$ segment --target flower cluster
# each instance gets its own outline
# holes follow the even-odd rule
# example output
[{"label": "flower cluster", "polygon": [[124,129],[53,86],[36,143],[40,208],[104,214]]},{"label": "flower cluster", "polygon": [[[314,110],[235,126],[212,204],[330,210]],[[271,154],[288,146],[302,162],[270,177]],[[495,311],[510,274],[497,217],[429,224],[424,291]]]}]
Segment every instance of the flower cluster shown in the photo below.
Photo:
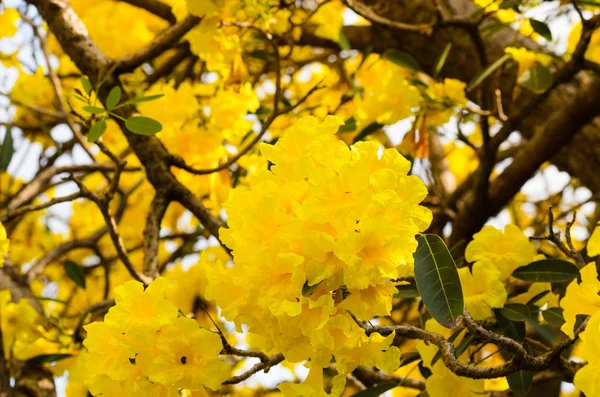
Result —
[{"label": "flower cluster", "polygon": [[219,335],[199,326],[195,320],[181,316],[173,303],[166,298],[172,285],[165,278],[158,278],[145,289],[140,282],[130,281],[116,288],[114,292],[116,305],[110,309],[103,322],[95,322],[86,326],[87,335],[84,344],[89,353],[86,357],[86,383],[92,395],[119,396],[177,395],[177,389],[198,390],[200,395],[205,394],[204,387],[217,390],[230,373],[230,366],[218,358],[223,346]]},{"label": "flower cluster", "polygon": [[475,234],[473,240],[466,248],[465,257],[467,261],[474,263],[471,269],[465,267],[458,269],[464,294],[466,307],[474,319],[483,320],[493,315],[491,308],[501,308],[507,300],[507,292],[505,288],[505,283],[516,268],[529,264],[534,258],[536,251],[534,246],[517,226],[509,224],[505,228],[503,232],[491,226],[485,226],[480,232]]},{"label": "flower cluster", "polygon": [[224,317],[239,326],[247,325],[253,341],[265,352],[283,352],[287,360],[294,362],[310,359],[313,366],[327,367],[333,355],[342,376],[360,365],[374,365],[385,371],[393,371],[399,364],[399,350],[390,346],[394,335],[383,337],[375,332],[368,337],[352,318],[352,314],[364,320],[390,314],[392,299],[396,289],[391,280],[413,274],[413,254],[417,245],[415,235],[426,228],[431,220],[430,210],[418,205],[428,192],[421,180],[408,174],[411,164],[394,149],[380,150],[374,142],[358,143],[349,148],[334,136],[342,121],[330,116],[320,123],[313,117],[305,117],[285,132],[275,145],[262,144],[261,152],[273,165],[249,179],[249,186],[234,189],[226,206],[229,229],[221,229],[221,239],[233,252],[235,264],[231,269],[219,264],[208,270],[207,298],[215,300]]},{"label": "flower cluster", "polygon": [[[600,346],[598,337],[600,330],[600,283],[596,266],[593,262],[588,264],[580,270],[580,280],[574,280],[568,285],[565,296],[560,303],[565,321],[561,329],[571,338],[575,338],[575,330],[579,325],[578,317],[590,315],[585,331],[579,335],[582,344],[580,358],[588,363],[575,374],[574,382],[575,386],[588,396],[600,395],[600,380],[597,375],[600,368]],[[592,257],[600,255],[600,226],[597,226],[587,244],[588,255]]]}]

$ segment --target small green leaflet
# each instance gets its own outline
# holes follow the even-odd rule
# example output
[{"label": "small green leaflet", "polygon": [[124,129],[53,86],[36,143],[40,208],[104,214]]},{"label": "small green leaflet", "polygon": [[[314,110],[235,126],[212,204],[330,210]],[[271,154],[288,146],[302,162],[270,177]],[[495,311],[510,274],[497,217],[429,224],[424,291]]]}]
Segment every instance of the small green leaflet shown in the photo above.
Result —
[{"label": "small green leaflet", "polygon": [[142,97],[131,99],[125,102],[119,106],[119,107],[127,105],[135,104],[139,103],[152,101],[160,98],[164,96],[164,94],[156,94],[158,95],[154,95],[143,97]]},{"label": "small green leaflet", "polygon": [[564,260],[558,259],[545,259],[543,260],[537,261],[525,266],[520,267],[515,270],[512,275],[516,278],[524,281],[533,282],[567,282],[579,277],[579,269],[573,264]]},{"label": "small green leaflet", "polygon": [[345,121],[344,125],[340,126],[337,132],[340,133],[350,132],[356,130],[356,121],[354,117],[351,117]]},{"label": "small green leaflet", "polygon": [[15,152],[11,126],[6,128],[5,135],[0,152],[0,171],[7,171],[9,165]]},{"label": "small green leaflet", "polygon": [[504,306],[501,310],[502,315],[509,320],[514,321],[524,321],[530,318],[531,314],[529,309],[526,305],[517,303],[509,303]]},{"label": "small green leaflet", "polygon": [[341,49],[345,50],[349,50],[351,49],[351,45],[347,37],[343,32],[343,30],[340,30],[339,35],[339,44]]},{"label": "small green leaflet", "polygon": [[84,106],[83,109],[84,110],[92,114],[98,115],[103,114],[107,111],[105,109],[93,106]]},{"label": "small green leaflet", "polygon": [[464,300],[459,275],[454,261],[444,242],[438,235],[426,234],[418,237],[418,247],[414,254],[416,283],[423,302],[428,311],[437,322],[448,328],[454,328],[458,325],[459,317],[464,313]]},{"label": "small green leaflet", "polygon": [[522,341],[525,336],[525,322],[516,322],[509,320],[505,317],[504,317],[499,309],[493,309],[497,321],[504,335],[510,338],[518,341]]},{"label": "small green leaflet", "polygon": [[527,394],[530,390],[533,379],[533,373],[529,371],[521,370],[510,374],[506,377],[511,391],[518,396],[523,396]]},{"label": "small green leaflet", "polygon": [[452,43],[451,42],[446,45],[444,49],[436,61],[435,65],[433,69],[433,77],[437,77],[439,74],[444,65],[452,47]]},{"label": "small green leaflet", "polygon": [[560,327],[565,323],[563,316],[563,309],[558,307],[554,307],[543,311],[542,315],[548,324],[555,326]]},{"label": "small green leaflet", "polygon": [[552,41],[552,35],[551,31],[549,27],[546,23],[533,19],[530,19],[530,24],[534,31],[549,41]]},{"label": "small green leaflet", "polygon": [[417,71],[421,70],[421,69],[418,63],[412,56],[405,52],[393,49],[385,52],[384,57],[388,60],[400,66],[413,71]]},{"label": "small green leaflet", "polygon": [[92,86],[90,82],[87,77],[82,77],[80,80],[82,87],[83,88],[85,93],[89,96],[90,95],[92,90]]},{"label": "small green leaflet", "polygon": [[306,297],[310,296],[319,286],[322,283],[320,282],[318,283],[310,286],[308,285],[308,281],[306,281],[303,286],[302,291],[302,295]]},{"label": "small green leaflet", "polygon": [[91,126],[87,136],[87,141],[90,143],[96,142],[99,138],[103,135],[107,128],[107,124],[105,120],[100,120]]},{"label": "small green leaflet", "polygon": [[46,354],[37,356],[27,360],[27,363],[35,365],[40,365],[46,363],[51,363],[73,356],[70,354],[54,353],[56,354]]},{"label": "small green leaflet", "polygon": [[419,293],[417,287],[411,284],[400,284],[402,285],[397,285],[396,287],[398,291],[394,296],[395,298],[410,299],[416,298],[419,297]]},{"label": "small green leaflet", "polygon": [[117,86],[116,86],[111,89],[111,90],[107,98],[106,103],[106,109],[110,111],[116,108],[121,98],[121,88]]},{"label": "small green leaflet", "polygon": [[551,292],[549,290],[543,291],[537,294],[533,297],[527,302],[527,306],[533,306],[535,307],[537,302],[547,295],[547,294]]},{"label": "small green leaflet", "polygon": [[363,129],[354,137],[353,142],[354,143],[361,141],[368,136],[383,127],[383,124],[377,123],[378,122],[373,122],[367,126]]},{"label": "small green leaflet", "polygon": [[153,119],[143,116],[133,116],[126,120],[126,125],[127,129],[133,133],[140,135],[150,136],[154,135],[162,130],[162,125],[157,121]]},{"label": "small green leaflet", "polygon": [[521,75],[518,79],[518,83],[523,87],[536,93],[540,93],[545,91],[552,86],[553,82],[553,75],[549,68],[541,64],[536,62],[533,66],[521,74]]},{"label": "small green leaflet", "polygon": [[354,397],[374,397],[379,396],[388,391],[396,387],[400,386],[400,384],[394,383],[383,383],[378,385],[359,392],[351,396]]},{"label": "small green leaflet", "polygon": [[468,85],[466,90],[467,92],[472,90],[482,83],[483,81],[499,68],[507,61],[512,58],[508,53],[502,57],[498,59],[492,64],[490,65],[471,80]]},{"label": "small green leaflet", "polygon": [[85,275],[82,268],[73,261],[66,261],[63,265],[66,275],[78,286],[83,289],[86,289],[86,284]]}]

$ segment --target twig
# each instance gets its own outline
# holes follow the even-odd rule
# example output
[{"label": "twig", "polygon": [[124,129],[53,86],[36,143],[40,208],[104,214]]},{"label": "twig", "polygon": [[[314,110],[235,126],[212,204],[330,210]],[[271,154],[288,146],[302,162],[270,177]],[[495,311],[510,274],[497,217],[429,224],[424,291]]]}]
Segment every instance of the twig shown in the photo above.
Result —
[{"label": "twig", "polygon": [[236,384],[241,382],[249,378],[254,374],[262,370],[268,372],[270,368],[280,363],[285,359],[282,353],[278,353],[270,357],[266,360],[256,364],[252,368],[240,375],[232,377],[221,384],[226,385]]}]

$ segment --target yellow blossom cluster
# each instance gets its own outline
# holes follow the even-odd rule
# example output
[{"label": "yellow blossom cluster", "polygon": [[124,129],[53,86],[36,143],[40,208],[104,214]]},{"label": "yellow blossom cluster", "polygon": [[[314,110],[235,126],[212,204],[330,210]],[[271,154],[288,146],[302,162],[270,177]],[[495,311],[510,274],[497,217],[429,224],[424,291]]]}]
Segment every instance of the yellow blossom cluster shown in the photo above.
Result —
[{"label": "yellow blossom cluster", "polygon": [[468,244],[465,254],[466,260],[473,263],[472,269],[465,267],[458,269],[465,298],[465,306],[474,319],[483,320],[492,315],[492,308],[501,308],[507,300],[507,292],[505,288],[505,283],[516,268],[529,264],[534,258],[536,251],[534,246],[517,226],[510,224],[505,227],[504,233],[492,226],[486,226],[479,232],[475,234],[473,240]]},{"label": "yellow blossom cluster", "polygon": [[546,54],[539,53],[522,48],[509,47],[505,49],[506,54],[509,54],[518,64],[518,74],[519,76],[527,70],[534,66],[535,63],[538,63],[544,66],[548,66],[552,62],[552,57]]},{"label": "yellow blossom cluster", "polygon": [[409,71],[389,61],[382,59],[375,55],[370,55],[357,73],[357,82],[364,90],[362,94],[355,97],[356,109],[355,113],[358,125],[364,127],[373,122],[384,124],[392,124],[413,115],[413,109],[419,106],[421,99],[421,95],[418,89],[409,83],[410,75]]},{"label": "yellow blossom cluster", "polygon": [[285,359],[295,362],[311,359],[311,366],[327,367],[333,355],[340,374],[347,374],[359,365],[374,365],[385,371],[393,371],[399,364],[399,350],[390,346],[394,335],[383,337],[377,333],[367,336],[351,317],[351,313],[362,319],[389,315],[395,288],[390,280],[413,274],[413,253],[417,245],[414,235],[430,225],[431,212],[418,204],[427,194],[425,186],[417,177],[407,175],[411,164],[394,149],[380,150],[375,142],[358,143],[349,148],[342,142],[335,139],[334,135],[342,121],[331,116],[319,123],[315,117],[302,118],[282,135],[275,145],[262,144],[261,152],[274,165],[249,179],[248,186],[235,189],[226,205],[229,229],[221,229],[221,239],[233,252],[235,264],[231,269],[220,264],[208,270],[207,298],[215,300],[224,317],[239,326],[245,325],[264,352],[284,352]]},{"label": "yellow blossom cluster", "polygon": [[[600,395],[600,379],[597,374],[600,369],[600,345],[598,335],[600,331],[600,285],[596,264],[592,262],[588,264],[580,270],[580,279],[573,280],[568,286],[565,295],[560,303],[565,321],[561,329],[565,333],[572,339],[575,335],[575,329],[585,316],[591,316],[585,329],[579,336],[582,344],[579,356],[588,363],[575,374],[574,382],[575,386],[588,396]],[[589,257],[595,257],[600,254],[600,226],[597,226],[588,242],[587,249]]]},{"label": "yellow blossom cluster", "polygon": [[205,387],[217,390],[230,373],[230,366],[219,358],[222,345],[219,335],[199,326],[195,320],[179,315],[178,308],[166,297],[173,286],[166,278],[158,278],[145,289],[141,283],[134,281],[127,282],[114,289],[116,305],[110,309],[103,322],[94,322],[84,327],[88,334],[83,344],[87,349],[85,382],[92,394],[106,396],[119,396],[178,395],[178,389],[197,390],[199,395],[206,395]]}]

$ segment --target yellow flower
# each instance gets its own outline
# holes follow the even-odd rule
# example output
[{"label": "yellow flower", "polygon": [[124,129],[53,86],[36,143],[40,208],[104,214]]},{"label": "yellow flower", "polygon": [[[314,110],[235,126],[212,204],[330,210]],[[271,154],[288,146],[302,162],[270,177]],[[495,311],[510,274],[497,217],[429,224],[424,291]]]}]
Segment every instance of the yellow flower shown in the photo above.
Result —
[{"label": "yellow flower", "polygon": [[202,60],[206,61],[208,70],[227,74],[240,50],[240,39],[238,35],[225,33],[219,26],[219,18],[210,17],[212,18],[204,18],[198,26],[190,31],[186,37],[190,43],[192,52],[198,55]]},{"label": "yellow flower", "polygon": [[486,226],[479,232],[474,235],[473,240],[467,245],[465,256],[467,261],[472,262],[483,261],[496,267],[500,273],[499,277],[501,281],[506,280],[516,268],[528,264],[533,260],[535,253],[535,248],[517,226],[509,224],[504,228],[504,233],[492,226]]},{"label": "yellow flower", "polygon": [[562,325],[561,330],[570,337],[574,338],[574,328],[577,315],[592,315],[600,309],[600,297],[598,294],[600,290],[600,281],[598,281],[596,267],[593,262],[580,269],[581,283],[574,279],[567,287],[565,295],[560,302],[560,307],[564,309],[563,314],[566,323]]},{"label": "yellow flower", "polygon": [[204,300],[204,295],[207,284],[206,270],[212,262],[219,260],[227,261],[228,258],[226,252],[220,247],[210,247],[202,252],[201,257],[198,263],[187,270],[183,270],[182,266],[178,265],[168,271],[164,275],[166,279],[174,281],[174,287],[167,290],[167,298],[174,303],[177,308],[181,310],[184,314],[193,314],[194,309],[201,310],[201,307],[194,307],[198,299]]},{"label": "yellow flower", "polygon": [[11,37],[17,33],[17,29],[16,22],[20,17],[18,11],[12,8],[4,8],[0,10],[0,39],[7,37]]},{"label": "yellow flower", "polygon": [[398,365],[399,351],[390,345],[392,337],[366,336],[349,315],[348,310],[365,319],[389,315],[395,287],[388,281],[413,272],[413,253],[417,245],[414,235],[428,227],[432,213],[419,205],[428,192],[418,177],[407,175],[411,164],[394,149],[381,150],[376,142],[358,143],[350,148],[333,137],[341,123],[339,118],[327,117],[321,123],[314,117],[306,117],[284,132],[275,145],[262,144],[261,150],[273,166],[268,170],[258,171],[248,179],[248,184],[233,190],[225,206],[229,228],[220,230],[221,240],[233,250],[234,265],[228,268],[219,263],[211,264],[207,270],[207,299],[214,299],[226,319],[234,322],[238,329],[245,325],[265,352],[282,352],[288,361],[297,362],[309,359],[313,365],[327,366],[333,355],[341,372],[350,371],[358,365],[375,365],[390,372]]},{"label": "yellow flower", "polygon": [[[585,55],[585,59],[594,62],[600,62],[600,31],[595,31],[592,35],[591,39],[586,51]],[[581,35],[581,22],[577,22],[574,26],[569,35],[568,40],[568,46],[567,50],[570,54],[574,52],[580,39]]]},{"label": "yellow flower", "polygon": [[313,15],[309,22],[317,24],[318,26],[315,31],[315,35],[331,40],[338,43],[340,39],[340,33],[343,26],[343,12],[345,8],[341,1],[335,0],[327,3],[319,7],[318,11]]},{"label": "yellow flower", "polygon": [[421,96],[418,90],[408,82],[409,73],[399,66],[383,59],[373,61],[369,57],[357,75],[359,83],[365,89],[361,96],[355,96],[356,112],[356,118],[359,125],[363,127],[368,125],[375,121],[382,124],[393,124],[412,115],[412,110],[420,105]]},{"label": "yellow flower", "polygon": [[349,373],[359,366],[374,366],[387,373],[391,373],[397,369],[400,364],[400,350],[396,347],[391,345],[396,335],[393,333],[385,337],[377,333],[373,333],[368,337],[361,335],[358,339],[358,343],[349,344],[336,351],[336,356],[337,368],[340,373]]},{"label": "yellow flower", "polygon": [[519,66],[518,73],[519,76],[524,72],[529,69],[537,62],[544,66],[548,66],[552,62],[552,57],[546,54],[539,53],[522,48],[509,47],[505,49],[506,54],[511,55],[513,59],[517,62]]},{"label": "yellow flower", "polygon": [[214,390],[218,389],[223,381],[227,379],[230,373],[230,366],[218,359],[222,346],[220,335],[198,327],[196,321],[181,316],[173,324],[162,329],[156,340],[156,345],[160,352],[150,365],[148,373],[151,380],[166,386],[175,385],[180,388],[199,389],[205,386]]},{"label": "yellow flower", "polygon": [[492,265],[482,261],[474,264],[470,273],[468,266],[458,269],[459,274],[463,290],[466,308],[475,320],[483,320],[492,316],[492,308],[499,308],[503,306],[507,298],[507,292],[501,279],[499,271]]},{"label": "yellow flower", "polygon": [[17,302],[11,302],[11,295],[8,289],[0,291],[0,330],[2,334],[3,349],[5,358],[11,357],[11,351],[18,340],[33,340],[35,331],[35,324],[39,316],[36,310],[31,306],[26,298],[22,298]]},{"label": "yellow flower", "polygon": [[278,389],[282,392],[285,397],[298,397],[302,396],[307,397],[329,397],[340,396],[345,386],[345,376],[334,376],[332,391],[329,395],[323,389],[323,369],[316,365],[312,365],[308,374],[303,383],[299,384],[288,382],[283,383],[278,385]]},{"label": "yellow flower", "polygon": [[581,359],[588,362],[585,366],[576,372],[574,379],[574,385],[583,392],[587,396],[596,396],[600,395],[600,378],[598,374],[600,370],[600,338],[598,337],[600,333],[600,313],[595,313],[590,319],[586,327],[586,330],[579,335],[582,345],[580,351]]},{"label": "yellow flower", "polygon": [[151,283],[145,291],[143,286],[140,282],[134,281],[129,281],[122,285],[115,288],[114,292],[116,305],[111,308],[105,317],[105,322],[113,326],[120,331],[126,333],[133,328],[138,327],[147,327],[157,331],[163,325],[171,324],[177,318],[178,312],[177,308],[169,301],[165,299],[165,295],[167,288],[172,284],[164,278],[160,277]]},{"label": "yellow flower", "polygon": [[9,247],[9,240],[8,240],[6,231],[1,222],[0,225],[0,268],[4,266],[5,261],[5,257],[8,253]]},{"label": "yellow flower", "polygon": [[130,377],[135,368],[129,360],[135,358],[135,353],[126,345],[127,339],[116,327],[103,322],[94,322],[83,327],[88,332],[83,344],[90,354],[87,363],[87,377],[92,381],[98,376],[105,374],[115,380],[124,380]]},{"label": "yellow flower", "polygon": [[447,123],[454,113],[454,108],[465,106],[468,101],[465,94],[466,84],[459,80],[446,78],[442,83],[433,82],[428,89],[428,101],[422,105],[427,111],[426,120],[427,124],[437,126]]},{"label": "yellow flower", "polygon": [[600,226],[596,226],[587,243],[587,253],[590,257],[594,257],[600,254]]},{"label": "yellow flower", "polygon": [[473,379],[457,376],[444,366],[440,359],[431,369],[433,374],[426,380],[426,390],[430,397],[483,397],[491,395],[484,392],[485,383],[483,379]]}]

